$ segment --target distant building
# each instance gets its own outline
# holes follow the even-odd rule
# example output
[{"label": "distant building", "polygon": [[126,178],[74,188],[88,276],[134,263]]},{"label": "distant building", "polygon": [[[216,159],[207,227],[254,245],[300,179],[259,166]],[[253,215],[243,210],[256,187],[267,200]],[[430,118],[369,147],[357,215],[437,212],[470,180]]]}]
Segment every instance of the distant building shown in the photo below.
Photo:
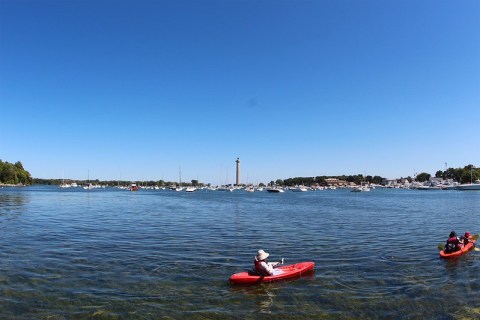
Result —
[{"label": "distant building", "polygon": [[326,178],[325,181],[327,185],[332,186],[343,186],[347,185],[347,181],[338,179],[336,178]]},{"label": "distant building", "polygon": [[437,184],[442,184],[444,180],[443,178],[439,177],[440,178],[434,177],[430,177],[429,181],[432,183]]},{"label": "distant building", "polygon": [[383,179],[381,184],[384,186],[389,187],[394,187],[398,185],[397,180],[398,179],[389,179],[385,178]]}]

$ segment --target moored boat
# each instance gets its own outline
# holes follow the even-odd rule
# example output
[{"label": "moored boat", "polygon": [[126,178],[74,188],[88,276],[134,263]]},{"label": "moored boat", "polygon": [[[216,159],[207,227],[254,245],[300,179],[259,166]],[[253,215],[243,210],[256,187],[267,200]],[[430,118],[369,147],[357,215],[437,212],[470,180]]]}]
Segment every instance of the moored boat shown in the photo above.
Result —
[{"label": "moored boat", "polygon": [[229,279],[230,284],[237,284],[250,285],[270,282],[282,280],[292,278],[299,277],[305,274],[313,272],[315,266],[314,262],[302,262],[294,264],[282,266],[275,268],[275,269],[284,271],[281,274],[269,276],[259,276],[255,271],[244,272],[233,274]]},{"label": "moored boat", "polygon": [[472,183],[462,184],[457,185],[456,188],[458,190],[480,190],[480,180],[476,180],[476,181]]}]

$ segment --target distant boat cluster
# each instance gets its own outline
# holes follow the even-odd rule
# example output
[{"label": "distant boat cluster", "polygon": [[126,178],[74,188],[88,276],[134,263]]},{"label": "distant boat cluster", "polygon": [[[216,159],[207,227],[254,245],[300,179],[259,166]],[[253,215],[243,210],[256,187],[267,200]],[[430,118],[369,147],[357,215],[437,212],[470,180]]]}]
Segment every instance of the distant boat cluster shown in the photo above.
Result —
[{"label": "distant boat cluster", "polygon": [[410,187],[409,186],[410,189],[425,190],[480,190],[480,180],[476,180],[476,181],[471,183],[461,184],[455,182],[448,184],[437,184],[430,182],[431,181],[425,183],[419,184],[412,183]]},{"label": "distant boat cluster", "polygon": [[387,187],[401,188],[421,190],[480,190],[480,179],[473,182],[461,184],[452,180],[448,180],[436,179],[435,178],[428,181],[422,182],[418,182],[414,181],[410,183],[411,182],[405,181],[404,183],[391,186]]},{"label": "distant boat cluster", "polygon": [[[178,192],[194,192],[202,190],[208,191],[231,192],[235,191],[258,192],[266,191],[272,193],[295,192],[306,192],[330,190],[343,189],[348,189],[352,192],[367,192],[379,188],[413,189],[420,190],[480,190],[480,179],[471,183],[463,184],[446,180],[447,181],[436,180],[434,179],[426,182],[409,182],[406,180],[401,183],[396,183],[384,185],[373,184],[351,185],[308,186],[303,185],[290,187],[280,186],[271,186],[267,187],[251,185],[247,185],[237,186],[233,185],[211,186],[200,186],[202,187],[191,186],[183,187],[185,186],[173,185],[168,187],[160,186],[144,186],[133,183],[129,186],[111,186],[113,187],[121,190],[136,191],[143,189],[146,190],[170,190]],[[68,184],[62,183],[59,188],[73,188],[80,187],[86,190],[100,189],[104,189],[110,186],[104,185],[98,185],[90,183],[83,185],[79,185],[75,183]]]},{"label": "distant boat cluster", "polygon": [[88,183],[84,185],[78,185],[78,184],[74,182],[72,183],[63,183],[58,186],[61,188],[74,188],[81,187],[86,190],[88,190],[100,188],[105,188],[108,186],[106,185],[98,185],[90,183]]}]

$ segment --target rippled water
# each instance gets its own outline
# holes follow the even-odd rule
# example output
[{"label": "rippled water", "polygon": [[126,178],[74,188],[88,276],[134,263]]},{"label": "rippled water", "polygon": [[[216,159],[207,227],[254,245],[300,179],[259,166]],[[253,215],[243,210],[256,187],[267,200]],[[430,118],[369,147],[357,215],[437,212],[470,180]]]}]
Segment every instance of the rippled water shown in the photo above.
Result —
[{"label": "rippled water", "polygon": [[[480,252],[472,252],[454,261],[439,260],[437,245],[444,242],[451,231],[479,233],[480,192],[395,190],[389,189],[358,193],[342,190],[300,193],[271,194],[264,192],[211,192],[179,193],[171,191],[140,191],[135,193],[111,189],[90,191],[33,186],[35,187],[0,189],[0,318],[31,319],[245,319],[269,318],[290,319],[386,319],[459,319],[480,317]],[[271,253],[271,260],[285,258],[285,262],[315,261],[315,274],[300,279],[248,287],[231,286],[227,280],[231,274],[249,269],[256,251],[261,248]]]}]

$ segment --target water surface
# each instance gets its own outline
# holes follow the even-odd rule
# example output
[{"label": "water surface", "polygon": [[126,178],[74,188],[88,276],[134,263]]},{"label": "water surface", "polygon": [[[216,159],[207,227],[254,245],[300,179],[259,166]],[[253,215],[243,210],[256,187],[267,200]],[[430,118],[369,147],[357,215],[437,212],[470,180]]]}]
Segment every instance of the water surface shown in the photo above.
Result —
[{"label": "water surface", "polygon": [[[472,252],[454,261],[439,260],[437,245],[444,242],[450,231],[479,233],[480,192],[377,189],[370,192],[354,193],[344,189],[301,193],[286,192],[282,194],[206,191],[190,193],[157,190],[132,192],[109,189],[91,191],[34,186],[23,188],[0,188],[0,318],[31,319],[253,319],[262,318],[301,319],[420,319],[424,318],[447,319],[480,318],[480,252]],[[315,274],[296,280],[246,287],[231,286],[228,282],[229,275],[251,268],[253,257],[259,248],[271,253],[271,260],[285,258],[285,262],[315,261]]]}]

